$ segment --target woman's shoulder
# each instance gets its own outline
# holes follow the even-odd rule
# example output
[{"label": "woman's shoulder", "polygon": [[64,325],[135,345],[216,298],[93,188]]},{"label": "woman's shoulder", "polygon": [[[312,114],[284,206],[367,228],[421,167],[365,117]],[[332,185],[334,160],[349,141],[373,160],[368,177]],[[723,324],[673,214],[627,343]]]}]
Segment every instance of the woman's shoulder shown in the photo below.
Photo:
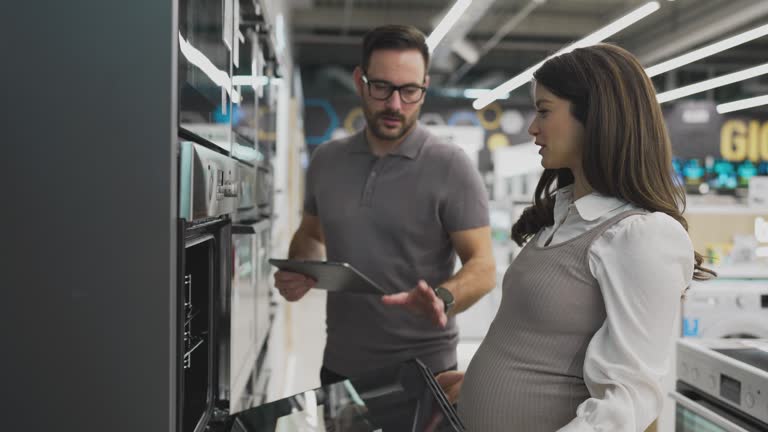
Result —
[{"label": "woman's shoulder", "polygon": [[612,243],[629,243],[625,246],[635,244],[652,244],[659,243],[660,247],[678,246],[692,249],[690,238],[686,230],[678,220],[663,212],[643,212],[643,213],[631,215],[621,220],[605,231],[604,237]]}]

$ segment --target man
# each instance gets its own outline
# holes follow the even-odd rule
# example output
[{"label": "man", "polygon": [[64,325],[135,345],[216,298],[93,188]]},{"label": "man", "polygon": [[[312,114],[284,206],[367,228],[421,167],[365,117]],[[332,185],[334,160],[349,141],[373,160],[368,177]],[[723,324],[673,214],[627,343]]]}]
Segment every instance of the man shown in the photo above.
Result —
[{"label": "man", "polygon": [[[410,26],[386,26],[372,30],[364,37],[362,63],[352,73],[367,122],[364,130],[352,136],[320,145],[314,152],[308,171],[303,219],[289,247],[289,258],[346,261],[393,294],[380,297],[327,292],[327,339],[320,382],[326,384],[417,356],[434,372],[455,369],[458,333],[453,316],[472,305],[495,286],[495,266],[492,253],[487,197],[478,172],[460,148],[441,143],[417,121],[428,83],[429,52],[422,33]],[[275,285],[288,301],[298,301],[316,282],[302,275],[280,271],[275,274]],[[456,253],[464,263],[460,271],[453,275]]]}]

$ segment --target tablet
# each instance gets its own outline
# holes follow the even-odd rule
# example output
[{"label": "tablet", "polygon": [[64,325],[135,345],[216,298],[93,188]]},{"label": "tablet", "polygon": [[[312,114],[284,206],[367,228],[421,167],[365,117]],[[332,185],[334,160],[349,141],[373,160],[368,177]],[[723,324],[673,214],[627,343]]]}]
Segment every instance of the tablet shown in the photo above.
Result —
[{"label": "tablet", "polygon": [[374,282],[347,263],[341,262],[277,259],[271,258],[268,262],[281,270],[302,274],[318,281],[315,287],[329,291],[356,294],[382,295],[389,294]]}]

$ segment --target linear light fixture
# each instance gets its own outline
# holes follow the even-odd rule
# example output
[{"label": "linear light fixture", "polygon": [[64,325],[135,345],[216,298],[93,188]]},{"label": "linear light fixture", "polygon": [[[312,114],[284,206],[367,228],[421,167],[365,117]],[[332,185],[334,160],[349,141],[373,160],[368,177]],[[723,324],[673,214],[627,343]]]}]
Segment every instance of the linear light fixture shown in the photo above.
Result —
[{"label": "linear light fixture", "polygon": [[232,83],[228,73],[216,67],[207,56],[189,43],[179,32],[178,36],[179,40],[179,47],[181,52],[188,61],[199,69],[217,85],[224,88],[229,94],[234,103],[240,103],[241,99],[239,92],[232,88]]},{"label": "linear light fixture", "polygon": [[754,97],[721,104],[717,105],[716,108],[717,112],[721,114],[755,107],[763,105],[768,105],[768,95],[764,95],[762,96]]},{"label": "linear light fixture", "polygon": [[[490,89],[471,88],[467,88],[462,91],[464,97],[469,99],[473,99],[481,97],[491,91]],[[508,92],[502,96],[503,98],[507,98],[510,96]]]},{"label": "linear light fixture", "polygon": [[761,26],[720,41],[695,50],[645,69],[649,77],[652,77],[704,58],[758,38],[768,35],[768,23]]},{"label": "linear light fixture", "polygon": [[657,100],[660,104],[701,92],[748,79],[768,73],[768,63],[750,68],[700,82],[661,93],[657,94]]},{"label": "linear light fixture", "polygon": [[483,108],[494,101],[502,97],[503,94],[508,93],[525,84],[532,80],[534,72],[549,59],[558,55],[570,52],[576,49],[596,44],[651,14],[659,9],[660,5],[658,1],[651,1],[636,9],[615,21],[587,36],[564,48],[509,80],[473,102],[473,107],[478,110]]},{"label": "linear light fixture", "polygon": [[[236,75],[232,77],[233,85],[238,86],[251,86],[255,88],[267,85],[271,80],[266,76],[244,75]],[[277,78],[272,78],[273,82],[280,80]]]},{"label": "linear light fixture", "polygon": [[426,42],[430,52],[434,51],[435,48],[444,37],[450,29],[458,20],[461,16],[471,4],[473,0],[457,0],[456,2],[449,10],[441,21],[428,37]]}]

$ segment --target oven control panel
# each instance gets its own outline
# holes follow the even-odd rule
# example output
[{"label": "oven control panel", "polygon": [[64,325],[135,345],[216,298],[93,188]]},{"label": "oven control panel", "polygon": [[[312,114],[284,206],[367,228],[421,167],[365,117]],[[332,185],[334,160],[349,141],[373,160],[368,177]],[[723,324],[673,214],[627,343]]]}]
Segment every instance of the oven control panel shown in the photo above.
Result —
[{"label": "oven control panel", "polygon": [[680,339],[677,346],[677,372],[678,380],[684,382],[740,411],[760,420],[768,423],[768,341],[744,339]]},{"label": "oven control panel", "polygon": [[210,218],[232,213],[236,210],[240,193],[240,188],[237,161],[224,155],[200,145],[187,141],[182,141],[180,145],[179,208],[180,217],[189,221]]}]

